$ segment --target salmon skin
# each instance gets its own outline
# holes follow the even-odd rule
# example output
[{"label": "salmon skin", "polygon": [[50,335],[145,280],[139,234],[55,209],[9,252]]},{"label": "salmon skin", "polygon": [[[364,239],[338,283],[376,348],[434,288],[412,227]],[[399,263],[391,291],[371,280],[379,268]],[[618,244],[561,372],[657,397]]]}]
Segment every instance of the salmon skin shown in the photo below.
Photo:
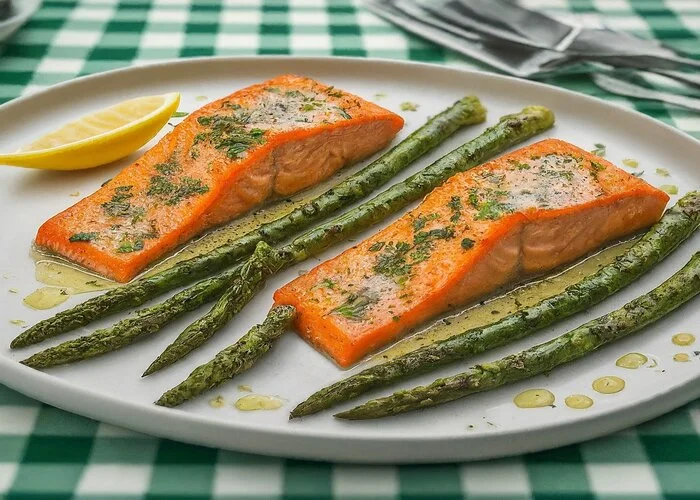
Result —
[{"label": "salmon skin", "polygon": [[275,303],[282,305],[293,305],[297,310],[296,330],[307,340],[345,368],[424,322],[457,306],[476,301],[499,288],[529,275],[539,274],[575,260],[606,243],[650,226],[659,219],[669,198],[666,194],[598,157],[560,140],[548,139],[455,176],[428,195],[418,207],[372,237],[289,283],[275,293]]},{"label": "salmon skin", "polygon": [[284,75],[236,92],[193,112],[140,158],[96,192],[45,222],[38,230],[36,244],[117,281],[126,282],[164,254],[211,227],[225,223],[271,198],[288,196],[323,180],[342,167],[366,158],[386,146],[403,126],[403,119],[398,115],[349,93],[302,76]]}]

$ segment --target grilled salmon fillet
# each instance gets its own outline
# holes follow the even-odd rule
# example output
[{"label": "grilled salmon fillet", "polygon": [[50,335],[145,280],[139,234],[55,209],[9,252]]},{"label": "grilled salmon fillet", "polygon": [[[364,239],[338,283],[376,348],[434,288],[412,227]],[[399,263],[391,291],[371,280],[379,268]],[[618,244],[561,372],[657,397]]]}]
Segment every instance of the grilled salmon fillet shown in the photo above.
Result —
[{"label": "grilled salmon fillet", "polygon": [[302,76],[284,75],[233,93],[192,113],[139,159],[122,171],[101,189],[45,222],[38,231],[35,243],[116,281],[128,281],[164,254],[207,229],[226,222],[273,197],[290,195],[325,179],[342,167],[367,157],[386,146],[404,125],[401,117],[359,97]]},{"label": "grilled salmon fillet", "polygon": [[295,306],[298,312],[296,329],[306,339],[342,366],[346,367],[425,321],[453,308],[479,299],[505,285],[573,261],[606,243],[645,228],[659,219],[669,198],[666,194],[600,158],[563,141],[551,139],[542,141],[455,176],[425,198],[418,207],[372,237],[289,283],[275,293],[275,303]]}]

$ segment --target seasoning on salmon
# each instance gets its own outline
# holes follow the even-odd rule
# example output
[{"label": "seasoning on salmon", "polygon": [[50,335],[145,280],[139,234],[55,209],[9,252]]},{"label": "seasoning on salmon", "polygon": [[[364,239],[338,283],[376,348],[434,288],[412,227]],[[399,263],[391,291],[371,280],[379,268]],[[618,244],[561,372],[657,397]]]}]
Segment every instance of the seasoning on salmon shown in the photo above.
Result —
[{"label": "seasoning on salmon", "polygon": [[211,227],[225,223],[271,198],[291,195],[325,179],[342,167],[366,158],[386,146],[403,126],[402,117],[349,93],[304,77],[284,75],[233,93],[192,113],[139,159],[122,171],[98,191],[50,219],[39,228],[35,243],[116,281],[128,281],[164,254]]},{"label": "seasoning on salmon", "polygon": [[427,320],[455,307],[477,300],[505,285],[573,261],[606,243],[645,228],[659,219],[669,198],[666,194],[604,160],[563,141],[549,139],[537,143],[453,177],[426,197],[418,207],[372,237],[289,283],[274,294],[276,304],[295,306],[297,312],[296,329],[301,335],[345,368]]}]

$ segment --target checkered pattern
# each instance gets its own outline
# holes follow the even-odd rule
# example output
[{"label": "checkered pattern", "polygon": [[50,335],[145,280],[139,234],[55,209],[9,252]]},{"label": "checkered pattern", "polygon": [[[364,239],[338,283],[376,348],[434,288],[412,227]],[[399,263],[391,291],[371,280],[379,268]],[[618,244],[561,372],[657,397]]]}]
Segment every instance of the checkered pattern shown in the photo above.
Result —
[{"label": "checkered pattern", "polygon": [[[114,500],[153,499],[349,499],[580,499],[700,499],[700,401],[637,428],[583,444],[516,458],[482,463],[429,466],[349,466],[276,459],[186,445],[132,433],[48,407],[0,386],[0,499],[86,499]],[[405,33],[364,10],[357,1],[342,0],[45,0],[42,8],[0,51],[0,103],[80,75],[170,58],[215,55],[285,54],[297,55],[331,55],[407,59],[471,67],[480,65]],[[586,16],[601,16],[610,27],[659,39],[700,59],[700,0],[526,0],[529,6]],[[596,88],[585,75],[554,78],[549,83],[623,103],[700,138],[700,118],[682,110],[647,101],[621,99]]]}]

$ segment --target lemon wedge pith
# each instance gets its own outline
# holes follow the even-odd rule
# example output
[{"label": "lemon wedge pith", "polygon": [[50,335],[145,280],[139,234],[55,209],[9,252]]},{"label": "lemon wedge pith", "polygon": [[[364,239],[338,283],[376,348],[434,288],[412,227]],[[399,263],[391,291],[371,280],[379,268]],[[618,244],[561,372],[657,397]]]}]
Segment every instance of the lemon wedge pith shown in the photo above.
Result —
[{"label": "lemon wedge pith", "polygon": [[180,101],[180,93],[170,93],[162,95],[141,97],[125,101],[77,119],[23,147],[14,154],[0,154],[0,165],[7,165],[52,170],[70,170],[85,169],[103,165],[127,156],[137,150],[157,134],[176,110]]}]

